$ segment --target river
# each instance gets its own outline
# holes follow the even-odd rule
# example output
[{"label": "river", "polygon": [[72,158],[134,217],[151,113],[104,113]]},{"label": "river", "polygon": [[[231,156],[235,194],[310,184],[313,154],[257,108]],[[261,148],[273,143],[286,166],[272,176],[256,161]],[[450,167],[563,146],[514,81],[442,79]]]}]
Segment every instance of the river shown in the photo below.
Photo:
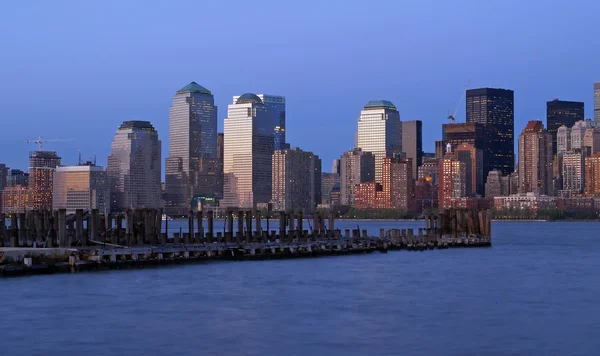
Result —
[{"label": "river", "polygon": [[[407,251],[304,259],[245,262],[220,262],[135,270],[111,271],[0,279],[0,346],[4,355],[61,355],[90,353],[96,355],[597,355],[600,348],[600,254],[599,223],[579,222],[493,222],[493,248],[456,249],[415,252]],[[339,221],[335,227],[368,229],[371,234],[378,234],[379,228],[422,228],[422,222]]]}]

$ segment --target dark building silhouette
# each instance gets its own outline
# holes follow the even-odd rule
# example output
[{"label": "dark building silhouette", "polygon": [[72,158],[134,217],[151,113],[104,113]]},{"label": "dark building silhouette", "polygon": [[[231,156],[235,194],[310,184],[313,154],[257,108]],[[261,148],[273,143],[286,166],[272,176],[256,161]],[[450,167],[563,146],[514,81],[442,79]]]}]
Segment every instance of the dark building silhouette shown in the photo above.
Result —
[{"label": "dark building silhouette", "polygon": [[423,156],[422,139],[422,121],[418,120],[411,121],[402,121],[402,152],[406,153],[406,157],[412,159],[412,167],[413,179],[417,180],[417,174],[418,168],[422,163]]},{"label": "dark building silhouette", "polygon": [[485,175],[492,169],[498,169],[505,175],[514,172],[514,94],[513,90],[486,88],[466,90],[466,119],[467,123],[477,123],[486,125],[487,127],[489,138],[487,150],[486,167]]},{"label": "dark building silhouette", "polygon": [[[452,152],[461,145],[466,144],[471,145],[477,150],[481,150],[482,165],[480,168],[482,177],[487,177],[488,172],[493,169],[490,164],[490,158],[493,154],[491,145],[490,144],[490,133],[488,129],[489,125],[486,125],[478,123],[454,123],[452,124],[442,124],[442,131],[443,145],[444,147],[449,143],[451,146]],[[483,194],[483,184],[480,184],[477,190],[477,194]]]},{"label": "dark building silhouette", "polygon": [[564,125],[570,128],[578,121],[584,120],[584,102],[563,101],[555,99],[547,102],[547,119],[546,124],[547,130],[552,136],[552,151],[554,155],[557,153],[557,131],[560,126]]}]

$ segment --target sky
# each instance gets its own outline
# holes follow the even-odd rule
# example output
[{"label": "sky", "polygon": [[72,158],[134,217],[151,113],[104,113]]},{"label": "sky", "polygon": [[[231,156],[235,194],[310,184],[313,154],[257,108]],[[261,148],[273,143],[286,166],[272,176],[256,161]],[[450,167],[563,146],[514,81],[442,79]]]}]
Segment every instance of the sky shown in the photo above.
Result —
[{"label": "sky", "polygon": [[28,152],[37,148],[27,139],[71,139],[47,144],[43,148],[58,151],[65,165],[76,164],[80,151],[84,159],[96,155],[98,164],[106,165],[112,139],[120,123],[129,120],[150,120],[158,130],[163,149],[163,163],[168,154],[168,111],[175,91],[194,80],[213,92],[216,101],[220,133],[233,96],[248,92],[285,95],[287,103],[287,141],[293,146],[314,152],[322,158],[324,172],[331,169],[332,160],[353,147],[358,115],[368,100],[387,99],[396,105],[403,120],[423,120],[424,151],[432,152],[448,113],[458,107],[457,122],[465,122],[465,103],[459,103],[468,80],[470,88],[491,87],[515,90],[515,132],[518,136],[528,120],[545,120],[546,101],[556,98],[585,102],[585,118],[593,117],[593,82],[600,81],[600,33],[597,22],[600,1],[508,0],[501,1],[461,0],[326,1],[322,0],[284,1],[197,1],[93,1],[1,1],[0,10],[0,162],[15,168],[27,169]]}]

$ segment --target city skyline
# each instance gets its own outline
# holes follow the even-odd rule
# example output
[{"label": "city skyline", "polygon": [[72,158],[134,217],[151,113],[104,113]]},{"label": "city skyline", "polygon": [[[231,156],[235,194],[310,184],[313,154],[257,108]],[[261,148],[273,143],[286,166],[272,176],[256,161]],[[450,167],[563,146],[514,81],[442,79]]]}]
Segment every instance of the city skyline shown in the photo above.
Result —
[{"label": "city skyline", "polygon": [[[246,10],[221,4],[191,3],[184,14],[171,7],[124,5],[115,3],[93,4],[74,3],[59,12],[52,4],[27,5],[18,3],[2,4],[0,27],[15,35],[2,37],[0,43],[9,55],[3,57],[0,114],[3,120],[13,120],[10,137],[0,143],[0,160],[11,167],[26,167],[26,156],[13,153],[32,150],[24,141],[37,136],[75,138],[72,142],[48,144],[48,149],[59,151],[66,164],[75,164],[79,150],[87,157],[96,154],[100,163],[105,164],[112,132],[124,120],[146,120],[153,123],[164,140],[162,156],[168,158],[168,109],[174,89],[193,80],[211,89],[215,96],[220,132],[230,97],[243,92],[274,93],[287,96],[286,141],[320,155],[324,162],[329,162],[353,146],[353,127],[356,114],[368,100],[387,99],[397,106],[404,121],[423,120],[424,150],[432,153],[439,125],[446,122],[447,111],[455,108],[467,80],[471,78],[471,87],[507,88],[515,91],[515,133],[530,120],[543,120],[545,113],[544,103],[554,98],[585,102],[585,118],[593,118],[593,83],[599,81],[595,67],[599,51],[590,44],[594,31],[592,18],[600,4],[590,3],[582,14],[567,3],[536,7],[534,2],[511,4],[475,4],[467,14],[446,4],[388,2],[383,17],[364,19],[361,5],[348,3],[343,17],[339,15],[335,4],[316,4],[320,11],[310,11],[311,4],[286,4],[281,10],[298,14],[297,20],[273,19],[274,9],[268,1]],[[216,22],[217,16],[203,15],[203,27],[211,29],[202,46],[196,46],[194,13],[225,13],[233,25]],[[255,33],[269,33],[273,44],[262,49],[237,40],[252,23]],[[584,18],[573,24],[530,23],[532,17],[541,18],[557,13]],[[33,84],[45,94],[38,105],[29,105],[25,94]],[[555,51],[545,44],[551,40],[565,43],[564,51],[578,54],[574,57],[555,56]],[[476,30],[496,25],[504,29],[503,36],[490,41],[484,31]],[[247,53],[241,66],[239,57],[226,55],[232,47],[235,42]],[[179,65],[183,56],[198,58],[193,68]],[[363,51],[365,43],[383,49],[374,56]],[[456,121],[464,122],[464,107],[460,105]],[[335,130],[339,139],[329,143],[328,136]],[[396,24],[393,31],[382,24],[392,21]],[[89,43],[74,52],[74,43]],[[124,20],[112,26],[115,14]],[[132,85],[141,86],[145,90],[131,91]],[[552,82],[548,82],[547,73],[553,73]],[[502,19],[512,19],[509,27]],[[492,18],[483,15],[491,13],[498,14]],[[356,29],[357,21],[365,25]]]}]

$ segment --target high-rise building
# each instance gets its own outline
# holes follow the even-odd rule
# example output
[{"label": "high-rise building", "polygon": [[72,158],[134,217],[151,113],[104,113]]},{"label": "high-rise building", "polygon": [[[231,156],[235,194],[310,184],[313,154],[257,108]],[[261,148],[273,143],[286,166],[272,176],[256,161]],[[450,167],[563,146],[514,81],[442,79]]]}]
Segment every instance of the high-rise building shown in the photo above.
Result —
[{"label": "high-rise building", "polygon": [[272,157],[274,150],[274,131],[272,119],[267,108],[260,97],[254,94],[248,93],[234,98],[233,103],[228,106],[228,116],[225,120],[224,131],[224,197],[221,205],[227,207],[253,208],[259,203],[267,203],[271,200],[272,188]]},{"label": "high-rise building", "polygon": [[564,153],[562,157],[562,190],[574,194],[582,193],[585,189],[585,185],[584,178],[585,180],[584,165],[584,156],[581,150],[577,150]]},{"label": "high-rise building", "polygon": [[383,200],[386,202],[384,208],[400,209],[411,212],[414,208],[414,186],[412,169],[414,165],[411,158],[395,157],[393,158],[385,158],[383,164],[383,175],[382,186]]},{"label": "high-rise building", "polygon": [[345,205],[354,206],[355,186],[361,183],[374,181],[375,173],[375,156],[370,152],[365,152],[358,148],[346,152],[341,156],[340,165],[340,194],[341,192],[340,204]]},{"label": "high-rise building", "polygon": [[17,185],[6,187],[0,194],[2,197],[2,205],[1,212],[6,214],[23,213],[31,209],[30,196],[31,198],[30,190],[24,186]]},{"label": "high-rise building", "polygon": [[415,211],[420,212],[425,209],[438,208],[438,191],[437,187],[432,184],[432,182],[427,180],[423,178],[419,178],[415,185]]},{"label": "high-rise building", "polygon": [[332,173],[323,172],[321,175],[321,204],[331,204],[331,199],[330,201],[331,196],[330,194],[334,186],[338,185],[339,187],[340,178],[339,174],[334,172]]},{"label": "high-rise building", "polygon": [[224,178],[224,174],[223,170],[224,166],[224,133],[218,133],[217,140],[217,152],[218,174],[218,198],[222,200],[223,194]]},{"label": "high-rise building", "polygon": [[381,183],[382,179],[383,159],[387,157],[391,157],[397,153],[401,153],[402,147],[402,125],[400,119],[400,114],[396,108],[391,102],[384,100],[377,100],[367,103],[361,113],[358,122],[357,140],[356,147],[365,152],[371,152],[375,157],[375,181]]},{"label": "high-rise building", "polygon": [[290,149],[275,150],[273,154],[272,162],[272,197],[273,209],[277,211],[284,211],[290,209],[300,209],[306,212],[310,212],[314,210],[317,205],[321,203],[321,160],[311,152],[303,151],[297,148]]},{"label": "high-rise building", "polygon": [[286,140],[286,100],[284,96],[279,96],[264,94],[256,94],[263,102],[273,123],[274,147],[275,150],[290,148]]},{"label": "high-rise building", "polygon": [[493,198],[499,196],[503,196],[502,187],[502,176],[500,171],[496,170],[491,170],[488,174],[485,187],[485,194],[486,198]]},{"label": "high-rise building", "polygon": [[538,194],[552,195],[553,162],[552,159],[552,135],[546,131],[541,121],[529,121],[519,137],[519,170],[520,193],[526,193],[531,192]]},{"label": "high-rise building", "polygon": [[56,168],[60,165],[61,159],[56,152],[46,151],[35,151],[30,153],[29,160],[29,186],[30,194],[29,201],[31,209],[48,210],[52,209],[53,174]]},{"label": "high-rise building", "polygon": [[68,214],[74,214],[77,209],[89,210],[93,209],[97,209],[102,212],[107,212],[110,208],[110,192],[108,182],[106,177],[106,173],[102,167],[89,164],[90,165],[68,166],[58,167],[54,173],[53,200],[53,209],[66,209]]},{"label": "high-rise building", "polygon": [[590,157],[585,157],[585,194],[587,195],[600,196],[600,153],[596,153]]},{"label": "high-rise building", "polygon": [[571,129],[564,125],[562,125],[557,129],[556,138],[557,148],[556,153],[561,154],[571,150]]},{"label": "high-rise building", "polygon": [[107,176],[111,197],[110,207],[112,211],[124,211],[128,209],[153,209],[162,208],[161,189],[161,142],[158,137],[158,133],[150,122],[144,121],[125,121],[120,125],[115,134],[112,144],[112,154],[108,157]]},{"label": "high-rise building", "polygon": [[423,179],[431,183],[437,187],[439,179],[439,159],[426,159],[419,168],[418,179]]},{"label": "high-rise building", "polygon": [[596,127],[594,128],[590,128],[586,129],[584,136],[584,143],[583,141],[584,149],[584,156],[590,156],[596,153],[600,152],[600,127]]},{"label": "high-rise building", "polygon": [[334,159],[332,164],[332,168],[331,172],[333,173],[337,173],[339,177],[340,173],[340,159]]},{"label": "high-rise building", "polygon": [[472,144],[463,143],[454,149],[454,157],[465,164],[466,184],[466,196],[473,196],[478,195],[483,196],[484,192],[483,169],[483,150],[475,148]]},{"label": "high-rise building", "polygon": [[176,92],[169,113],[169,156],[166,161],[166,206],[171,214],[186,214],[189,209],[193,197],[199,195],[219,195],[217,151],[217,108],[214,104],[214,97],[210,91],[195,82],[192,82]]},{"label": "high-rise building", "polygon": [[422,135],[422,121],[418,120],[414,120],[410,121],[402,121],[402,150],[406,155],[406,157],[412,159],[412,165],[413,179],[417,179],[418,168],[422,163],[423,158]]},{"label": "high-rise building", "polygon": [[547,118],[546,125],[548,132],[552,135],[553,141],[553,154],[557,154],[557,134],[558,128],[564,125],[568,128],[571,128],[577,121],[584,120],[584,102],[563,101],[555,99],[547,102]]},{"label": "high-rise building", "polygon": [[7,182],[8,174],[9,171],[5,164],[0,164],[0,192],[7,186]]},{"label": "high-rise building", "polygon": [[464,163],[454,158],[452,153],[447,153],[445,157],[439,161],[439,194],[438,192],[439,206],[441,209],[450,208],[453,206],[453,200],[457,198],[466,197],[466,171]]},{"label": "high-rise building", "polygon": [[571,150],[576,150],[578,149],[583,150],[584,146],[584,139],[586,131],[590,128],[594,128],[595,123],[590,120],[584,120],[576,122],[572,127],[571,130]]},{"label": "high-rise building", "polygon": [[600,122],[600,82],[596,82],[595,84],[594,82],[594,121],[599,122]]},{"label": "high-rise building", "polygon": [[[454,123],[450,124],[442,124],[442,133],[444,148],[449,144],[450,144],[453,151],[462,144],[467,144],[473,146],[475,149],[480,151],[482,156],[482,164],[481,168],[482,172],[482,177],[486,176],[491,169],[489,163],[492,155],[490,143],[490,133],[488,129],[489,125],[477,123]],[[483,194],[483,183],[481,183],[479,194]]]},{"label": "high-rise building", "polygon": [[23,187],[27,187],[29,183],[29,173],[24,172],[23,170],[15,169],[9,169],[8,172],[6,186],[9,187],[13,187],[18,186]]},{"label": "high-rise building", "polygon": [[479,123],[487,125],[489,140],[487,144],[487,153],[484,152],[484,160],[488,161],[487,168],[484,172],[484,174],[493,169],[498,169],[505,175],[512,173],[515,165],[514,160],[514,91],[505,89],[482,88],[478,89],[467,90],[466,95],[466,105],[467,123]]}]

